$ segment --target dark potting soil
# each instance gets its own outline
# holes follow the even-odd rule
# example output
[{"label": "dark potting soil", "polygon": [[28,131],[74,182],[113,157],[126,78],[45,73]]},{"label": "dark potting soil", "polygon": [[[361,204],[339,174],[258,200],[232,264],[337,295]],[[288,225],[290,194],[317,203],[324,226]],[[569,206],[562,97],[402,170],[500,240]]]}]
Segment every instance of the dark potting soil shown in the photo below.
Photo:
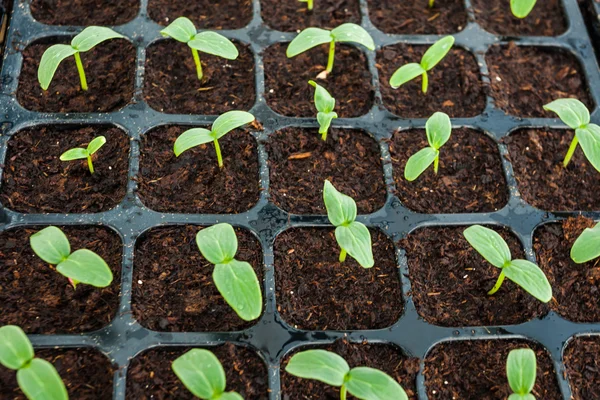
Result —
[{"label": "dark potting soil", "polygon": [[197,29],[211,29],[215,30],[224,29],[239,29],[249,24],[252,18],[252,0],[222,0],[218,1],[202,0],[189,1],[183,0],[148,0],[148,13],[149,17],[158,23],[165,26],[170,24],[178,17],[185,16],[193,22]]},{"label": "dark potting soil", "polygon": [[[419,360],[405,355],[397,346],[382,344],[350,343],[344,340],[338,340],[332,344],[324,346],[312,347],[333,352],[343,357],[348,363],[351,368],[365,366],[378,369],[386,373],[393,378],[403,387],[410,399],[416,399],[416,376],[419,370]],[[282,388],[281,395],[283,400],[340,400],[339,389],[318,381],[298,378],[284,371],[293,354],[310,349],[306,347],[301,347],[284,358],[281,364],[281,384]],[[348,400],[356,398],[348,394]]]},{"label": "dark potting soil", "polygon": [[308,84],[308,80],[314,80],[329,91],[336,100],[335,110],[341,118],[356,117],[366,114],[372,106],[374,94],[365,54],[356,47],[336,44],[334,67],[331,74],[324,80],[316,80],[317,75],[326,69],[329,50],[329,44],[316,47],[289,59],[285,56],[289,43],[278,43],[264,50],[265,92],[265,98],[268,105],[276,112],[287,116],[300,117],[315,117],[317,112],[314,105],[314,88]]},{"label": "dark potting soil", "polygon": [[[108,126],[65,127],[51,125],[24,129],[11,138],[7,145],[8,150],[0,190],[0,201],[7,207],[14,211],[26,213],[73,213],[106,211],[116,206],[125,196],[127,183],[129,144],[129,139],[120,129]],[[102,134],[108,142],[93,155],[94,174],[90,173],[86,159],[67,162],[63,162],[59,158],[62,153],[72,148],[79,147],[85,148],[90,141]]]},{"label": "dark potting soil", "polygon": [[75,291],[64,276],[55,271],[55,267],[44,262],[31,250],[29,237],[45,227],[41,226],[30,228],[15,228],[0,233],[0,285],[3,289],[0,293],[0,302],[2,309],[0,316],[0,325],[18,325],[28,334],[82,333],[97,330],[110,323],[114,317],[118,307],[120,284],[122,243],[117,234],[109,228],[94,226],[74,226],[60,227],[69,239],[72,251],[85,248],[95,252],[107,262],[113,274],[113,283],[105,288],[96,288],[89,285],[80,284]]},{"label": "dark potting soil", "polygon": [[[61,62],[47,91],[42,90],[37,78],[37,71],[42,54],[51,45],[39,43],[28,46],[23,52],[23,65],[17,91],[17,99],[22,106],[29,110],[44,112],[74,112],[78,113],[87,112],[106,112],[118,110],[131,102],[133,96],[136,52],[132,44],[125,39],[117,39],[102,43],[86,53],[81,54],[88,85],[88,91],[82,91],[74,58],[70,57]],[[68,43],[68,40],[63,40],[58,43]]]},{"label": "dark potting soil", "polygon": [[553,362],[546,349],[534,342],[523,340],[463,340],[461,341],[444,342],[435,346],[426,357],[424,369],[425,383],[429,399],[467,399],[490,400],[505,400],[512,392],[506,376],[506,362],[509,352],[514,349],[529,348],[535,351],[537,362],[537,375],[534,388],[532,392],[536,399],[553,400],[563,400],[558,384]]},{"label": "dark potting soil", "polygon": [[394,113],[404,118],[423,118],[430,117],[434,112],[439,111],[446,112],[451,118],[464,117],[474,117],[483,111],[486,103],[485,90],[481,80],[477,63],[473,55],[465,50],[455,47],[448,54],[436,67],[428,72],[429,82],[428,92],[423,95],[421,78],[419,77],[395,89],[390,86],[389,81],[393,73],[399,68],[408,63],[420,62],[421,58],[429,46],[415,46],[404,44],[398,44],[387,46],[377,52],[377,66],[380,77],[380,84],[384,106]]},{"label": "dark potting soil", "polygon": [[375,266],[369,269],[362,268],[349,254],[343,264],[338,261],[340,249],[335,238],[333,229],[299,228],[285,231],[277,237],[274,246],[277,306],[282,317],[288,324],[299,329],[314,330],[356,330],[385,328],[394,324],[399,318],[403,310],[403,304],[400,281],[393,243],[382,233],[376,230],[371,230]]},{"label": "dark potting soil", "polygon": [[[171,369],[172,362],[192,348],[157,348],[148,350],[135,357],[130,363],[127,374],[127,381],[126,398],[134,400],[164,400],[169,399],[190,400],[197,399],[185,387]],[[268,400],[268,377],[266,365],[254,350],[228,343],[217,347],[207,347],[219,360],[223,366],[226,376],[226,391],[236,391],[246,400]]]},{"label": "dark potting soil", "polygon": [[326,214],[322,191],[325,179],[330,180],[337,190],[352,197],[356,201],[359,214],[372,213],[384,206],[386,198],[386,190],[380,157],[379,147],[374,139],[362,131],[346,129],[330,129],[324,143],[317,129],[285,128],[272,135],[267,145],[267,151],[269,155],[270,185],[271,197],[274,203],[286,211],[297,214]]},{"label": "dark potting soil", "polygon": [[[79,348],[77,349],[35,349],[35,357],[45,359],[53,364],[66,387],[70,398],[80,400],[112,400],[114,368],[107,357],[98,351],[90,348]],[[27,400],[18,386],[15,371],[0,367],[0,400]]]},{"label": "dark potting soil", "polygon": [[600,210],[600,174],[587,160],[579,145],[567,168],[563,168],[563,161],[574,135],[573,130],[525,129],[513,133],[503,140],[508,146],[508,156],[512,164],[520,193],[523,199],[533,206],[543,210],[554,211],[573,211]]},{"label": "dark potting soil", "polygon": [[491,47],[486,56],[486,60],[489,68],[491,87],[491,94],[495,101],[496,106],[511,115],[522,117],[538,117],[553,118],[557,116],[553,113],[543,110],[543,105],[547,104],[556,99],[571,97],[581,100],[589,109],[593,103],[590,97],[582,68],[574,56],[564,51],[553,49],[538,47],[519,46],[513,41],[508,45],[498,45]]},{"label": "dark potting soil", "polygon": [[177,137],[186,130],[194,127],[174,126],[163,126],[152,130],[142,136],[141,141],[140,168],[138,179],[139,189],[139,196],[144,204],[151,209],[161,212],[206,213],[240,213],[248,210],[257,203],[259,196],[258,155],[256,141],[247,130],[235,130],[219,139],[224,167],[219,169],[213,143],[204,144],[191,149],[176,157],[173,151],[173,146]]},{"label": "dark potting soil", "polygon": [[74,25],[79,26],[102,25],[120,25],[130,21],[138,14],[140,6],[140,2],[136,0],[32,0],[30,5],[32,16],[39,22],[50,25]]},{"label": "dark potting soil", "polygon": [[[497,293],[491,296],[486,293],[495,285],[501,271],[489,263],[467,242],[463,235],[466,226],[443,228],[425,228],[416,230],[398,244],[405,250],[412,284],[412,292],[417,312],[429,323],[444,326],[477,326],[518,324],[543,315],[547,312],[547,307],[507,278]],[[524,253],[518,239],[506,229],[492,227],[508,242],[513,258],[524,259]]]},{"label": "dark potting soil", "polygon": [[386,33],[399,34],[446,34],[461,31],[467,23],[467,14],[462,0],[435,0],[434,7],[429,9],[428,0],[406,0],[402,1],[388,0],[368,0],[370,18],[374,25]]},{"label": "dark potting soil", "polygon": [[596,336],[584,337],[575,337],[568,345],[564,352],[564,361],[566,368],[566,373],[570,383],[574,400],[596,400],[600,399],[600,367],[598,354],[600,354],[600,337]]},{"label": "dark potting soil", "polygon": [[201,82],[198,78],[190,47],[185,44],[171,40],[161,40],[148,48],[146,62],[144,92],[144,98],[152,108],[162,112],[173,114],[197,114],[216,115],[232,110],[249,110],[255,102],[254,65],[254,59],[249,47],[236,43],[240,56],[235,60],[229,60],[200,52],[200,56],[204,78]]},{"label": "dark potting soil", "polygon": [[[214,266],[204,259],[197,246],[195,239],[197,233],[202,227],[187,225],[153,229],[144,234],[136,244],[133,274],[132,305],[134,317],[146,328],[157,331],[184,332],[225,331],[242,330],[256,323],[241,320],[225,301],[213,283],[212,274]],[[261,247],[257,239],[247,231],[236,228],[236,234],[238,238],[238,251],[235,259],[249,262],[255,270],[262,288],[263,272],[263,263]]]},{"label": "dark potting soil", "polygon": [[390,143],[390,152],[393,165],[396,185],[396,194],[404,205],[413,210],[424,213],[489,212],[503,208],[508,203],[508,192],[498,148],[495,142],[483,133],[469,129],[453,129],[450,140],[440,150],[440,162],[438,176],[433,172],[433,165],[414,181],[409,183],[404,177],[404,169],[409,157],[428,146],[425,130],[396,131]]},{"label": "dark potting soil", "polygon": [[296,0],[261,0],[261,14],[263,19],[268,26],[274,29],[287,32],[302,30],[308,27],[319,27],[325,29],[332,29],[344,23],[353,23],[360,24],[361,18],[359,4],[359,0],[314,0],[312,12],[307,9],[307,3]]}]

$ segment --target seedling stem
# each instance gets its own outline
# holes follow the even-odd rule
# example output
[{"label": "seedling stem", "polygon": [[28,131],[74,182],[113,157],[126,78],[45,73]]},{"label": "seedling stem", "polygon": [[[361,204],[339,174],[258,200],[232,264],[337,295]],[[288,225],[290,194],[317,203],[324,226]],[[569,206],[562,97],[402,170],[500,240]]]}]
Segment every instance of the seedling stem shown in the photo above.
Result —
[{"label": "seedling stem", "polygon": [[342,263],[345,261],[347,253],[346,250],[342,249],[341,249],[339,257],[339,262]]},{"label": "seedling stem", "polygon": [[574,136],[568,151],[563,162],[564,167],[566,168],[570,161],[578,145],[579,141],[577,137],[578,136]]},{"label": "seedling stem", "polygon": [[313,0],[307,0],[307,7],[309,11],[312,11],[313,9]]},{"label": "seedling stem", "polygon": [[87,159],[87,163],[91,174],[95,173],[94,172],[94,169],[92,161],[92,157],[91,154],[88,154]]},{"label": "seedling stem", "polygon": [[220,146],[217,139],[216,139],[212,142],[214,142],[215,149],[217,157],[218,163],[219,168],[223,168],[223,163]]},{"label": "seedling stem", "polygon": [[191,51],[192,49],[193,58],[196,66],[198,79],[201,80],[202,80],[203,76],[203,73],[198,50],[192,48]]},{"label": "seedling stem", "polygon": [[341,386],[340,393],[340,400],[346,400],[347,389],[345,384]]},{"label": "seedling stem", "polygon": [[434,6],[435,0],[429,0],[429,8],[433,8]]},{"label": "seedling stem", "polygon": [[333,68],[334,63],[335,47],[335,41],[331,41],[330,43],[330,47],[328,59],[328,64],[326,70],[327,74],[331,73]]},{"label": "seedling stem", "polygon": [[82,62],[80,56],[79,52],[75,52],[74,55],[75,60],[77,67],[80,79],[82,89],[85,91],[89,90],[88,89],[86,77]]},{"label": "seedling stem", "polygon": [[438,155],[434,160],[434,172],[437,176],[438,173],[439,165],[439,153]]},{"label": "seedling stem", "polygon": [[488,292],[488,295],[492,295],[496,293],[500,288],[505,278],[505,272],[506,271],[502,270],[500,276],[499,276],[497,281],[493,288]]},{"label": "seedling stem", "polygon": [[428,89],[428,75],[426,72],[422,74],[422,90],[423,94],[426,94]]}]

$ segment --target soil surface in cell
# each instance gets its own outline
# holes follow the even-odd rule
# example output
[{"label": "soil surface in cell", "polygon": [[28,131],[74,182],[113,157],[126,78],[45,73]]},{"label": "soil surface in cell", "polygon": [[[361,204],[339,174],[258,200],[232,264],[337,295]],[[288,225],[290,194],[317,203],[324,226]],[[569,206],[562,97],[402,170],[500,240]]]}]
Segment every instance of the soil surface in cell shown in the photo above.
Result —
[{"label": "soil surface in cell", "polygon": [[537,375],[535,385],[532,393],[536,399],[553,400],[559,400],[563,398],[559,388],[552,360],[546,349],[536,343],[523,340],[463,340],[438,344],[432,349],[425,360],[424,375],[427,394],[430,399],[463,399],[502,400],[507,399],[512,392],[506,376],[506,362],[509,352],[514,349],[529,348],[536,352],[537,366]]},{"label": "soil surface in cell", "polygon": [[176,157],[173,151],[173,146],[177,137],[186,130],[194,127],[172,126],[165,126],[154,129],[141,137],[140,173],[138,177],[139,195],[144,205],[156,211],[167,212],[200,213],[240,213],[248,210],[257,203],[259,196],[258,165],[257,143],[247,130],[235,130],[220,138],[219,143],[223,159],[223,168],[219,168],[213,143],[204,144],[188,150]]},{"label": "soil surface in cell", "polygon": [[287,323],[299,329],[314,330],[357,330],[385,328],[391,326],[398,320],[403,309],[401,287],[393,243],[382,233],[371,229],[375,266],[369,269],[362,268],[349,254],[343,264],[338,261],[340,249],[336,241],[333,229],[302,228],[289,230],[279,235],[274,244],[276,288],[278,310]]},{"label": "soil surface in cell", "polygon": [[[88,112],[108,112],[120,109],[131,102],[133,96],[136,52],[132,44],[124,39],[115,39],[100,44],[91,50],[81,54],[88,86],[88,91],[82,91],[74,57],[70,57],[61,62],[47,91],[42,90],[37,78],[38,67],[42,54],[52,45],[39,43],[28,46],[23,52],[23,65],[17,91],[17,99],[22,106],[29,110],[44,112],[73,112],[77,113]],[[59,43],[69,43],[65,40]]]},{"label": "soil surface in cell", "polygon": [[120,25],[133,20],[139,11],[140,2],[137,0],[32,0],[30,5],[32,16],[38,21],[50,25],[72,25],[83,26],[98,25],[102,26],[107,25]]},{"label": "soil surface in cell", "polygon": [[178,17],[185,16],[191,20],[197,29],[210,29],[214,30],[227,29],[241,29],[250,23],[253,13],[251,0],[222,0],[218,1],[202,0],[189,1],[181,0],[148,0],[148,14],[151,19],[162,25],[168,25],[174,21]]},{"label": "soil surface in cell", "polygon": [[203,79],[199,81],[191,50],[186,44],[170,40],[163,40],[149,47],[147,53],[144,90],[144,98],[151,107],[159,111],[171,114],[195,114],[218,115],[231,110],[249,110],[255,102],[254,67],[254,59],[249,47],[237,44],[239,55],[236,60],[229,60],[204,53],[200,53],[203,75]]},{"label": "soil surface in cell", "polygon": [[[19,132],[8,141],[8,148],[0,193],[0,202],[12,210],[25,213],[74,213],[106,211],[116,206],[123,198],[126,192],[128,169],[129,143],[128,137],[118,128],[106,126],[95,126],[77,127],[42,126],[25,129]],[[94,174],[90,173],[86,159],[65,162],[58,159],[62,153],[73,148],[86,148],[89,142],[99,136],[104,136],[107,143],[93,155]]]},{"label": "soil surface in cell", "polygon": [[525,129],[514,133],[504,139],[509,151],[508,155],[513,167],[519,190],[523,199],[533,206],[543,210],[554,211],[585,211],[600,210],[600,175],[586,158],[579,145],[566,169],[563,165],[563,161],[574,135],[573,130],[553,130]]},{"label": "soil surface in cell", "polygon": [[[255,324],[256,321],[247,322],[241,319],[225,301],[213,283],[212,274],[215,267],[200,254],[195,238],[201,227],[188,225],[153,229],[143,235],[136,244],[133,278],[132,306],[134,317],[146,328],[157,331],[184,332],[224,331],[241,330]],[[235,258],[250,263],[254,269],[262,289],[263,271],[262,253],[258,240],[247,231],[235,228],[238,241],[238,250]]]},{"label": "soil surface in cell", "polygon": [[325,79],[315,79],[326,68],[329,50],[329,44],[316,47],[289,59],[285,56],[288,43],[278,43],[264,50],[265,90],[265,97],[268,105],[276,112],[287,116],[302,117],[316,117],[317,112],[314,103],[314,88],[308,84],[308,80],[314,80],[329,91],[336,100],[335,110],[341,118],[356,117],[366,114],[372,106],[374,93],[371,83],[371,76],[368,70],[366,57],[362,51],[353,46],[336,44],[334,67],[331,74]]},{"label": "soil surface in cell", "polygon": [[600,338],[596,336],[590,337],[576,337],[569,343],[564,353],[564,361],[566,368],[567,375],[573,394],[574,400],[587,400],[600,398],[600,368],[598,354],[600,354]]},{"label": "soil surface in cell", "polygon": [[107,262],[113,274],[113,283],[105,288],[98,288],[80,283],[75,290],[65,277],[56,271],[54,266],[47,263],[34,254],[30,246],[29,237],[45,227],[11,229],[0,233],[0,285],[3,289],[0,293],[0,302],[2,309],[0,316],[0,325],[19,325],[27,334],[48,334],[88,332],[99,329],[110,323],[116,313],[118,305],[120,284],[122,243],[117,234],[108,228],[100,227],[60,227],[69,239],[72,251],[84,248],[95,252]]},{"label": "soil surface in cell", "polygon": [[404,169],[409,158],[422,149],[428,146],[425,130],[399,131],[395,133],[390,144],[390,150],[394,171],[397,194],[402,203],[412,210],[425,213],[491,212],[504,207],[508,200],[508,192],[497,145],[485,134],[465,128],[453,130],[450,140],[440,149],[440,163],[437,176],[434,172],[432,165],[414,181],[410,182],[404,178]]},{"label": "soil surface in cell", "polygon": [[274,29],[287,32],[302,30],[308,27],[317,27],[325,29],[332,29],[344,23],[353,23],[360,24],[360,15],[359,0],[317,0],[313,2],[313,11],[307,10],[307,3],[296,0],[261,0],[261,8],[262,18],[268,26]]},{"label": "soil surface in cell", "polygon": [[427,94],[422,94],[422,80],[420,76],[394,90],[390,85],[389,81],[393,73],[402,66],[409,63],[419,63],[428,46],[413,46],[405,44],[397,44],[391,46],[387,46],[377,52],[377,67],[379,71],[383,104],[393,113],[405,118],[423,118],[430,117],[434,112],[439,111],[446,112],[451,118],[466,117],[473,117],[481,113],[484,109],[486,100],[484,87],[481,81],[477,63],[473,55],[465,50],[455,47],[448,54],[437,66],[428,72],[429,84]]},{"label": "soil surface in cell", "polygon": [[351,197],[356,201],[359,214],[372,213],[384,206],[386,198],[386,190],[380,158],[380,149],[375,140],[364,132],[346,129],[329,129],[327,140],[323,141],[317,129],[287,128],[273,134],[267,145],[267,151],[269,155],[270,183],[271,197],[275,204],[289,212],[297,214],[326,214],[323,198],[323,185],[327,178],[339,191]]},{"label": "soil surface in cell", "polygon": [[[406,254],[412,286],[412,292],[417,312],[429,323],[444,326],[481,326],[518,324],[543,315],[548,311],[546,306],[507,278],[497,293],[491,296],[486,293],[494,287],[501,271],[489,263],[467,242],[463,235],[466,226],[448,228],[425,228],[417,230],[400,242],[400,247],[406,250]],[[493,228],[505,239],[510,248],[513,259],[524,259],[524,253],[517,238],[504,229]]]},{"label": "soil surface in cell", "polygon": [[[172,362],[180,356],[187,352],[191,348],[156,348],[144,352],[133,359],[130,363],[127,374],[127,381],[126,398],[134,400],[147,400],[151,399],[162,400],[172,399],[191,400],[197,399],[185,387],[171,369]],[[221,346],[208,348],[219,360],[223,366],[226,377],[226,391],[237,391],[244,399],[263,400],[268,400],[268,375],[266,366],[259,356],[252,350],[231,344],[226,344]]]}]

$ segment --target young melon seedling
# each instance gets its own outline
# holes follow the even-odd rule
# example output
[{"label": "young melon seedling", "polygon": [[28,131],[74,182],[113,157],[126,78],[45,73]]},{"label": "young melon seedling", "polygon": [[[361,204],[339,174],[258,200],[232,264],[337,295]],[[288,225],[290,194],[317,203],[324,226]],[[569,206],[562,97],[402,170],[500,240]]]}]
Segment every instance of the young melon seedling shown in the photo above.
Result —
[{"label": "young melon seedling", "polygon": [[307,4],[307,9],[310,11],[314,10],[313,9],[313,0],[297,0],[300,2],[306,2]]},{"label": "young melon seedling", "polygon": [[507,358],[506,371],[509,384],[513,393],[508,398],[508,400],[536,400],[533,394],[531,394],[535,384],[537,363],[534,351],[528,348],[511,350]]},{"label": "young melon seedling", "polygon": [[262,294],[259,282],[252,266],[247,262],[239,261],[234,258],[237,252],[238,244],[237,238],[233,227],[226,223],[220,223],[199,231],[196,236],[196,243],[203,257],[215,266],[212,275],[215,285],[225,300],[242,320],[251,321],[259,317],[262,311]]},{"label": "young melon seedling", "polygon": [[248,112],[240,111],[230,111],[223,114],[216,119],[212,125],[211,130],[200,128],[196,128],[185,131],[177,138],[174,147],[174,152],[177,157],[185,151],[189,149],[213,141],[217,157],[218,165],[221,169],[223,166],[223,162],[219,143],[218,139],[222,137],[231,131],[255,120],[254,116]]},{"label": "young melon seedling", "polygon": [[81,60],[80,53],[88,51],[104,41],[117,38],[123,38],[123,36],[109,28],[95,26],[91,26],[86,28],[79,34],[73,38],[70,45],[60,44],[53,45],[46,50],[42,56],[38,70],[38,80],[43,90],[47,90],[60,63],[69,56],[73,56],[75,60],[80,79],[81,88],[86,91],[88,90],[86,77],[83,65]]},{"label": "young melon seedling", "polygon": [[94,174],[94,169],[92,161],[92,155],[98,151],[106,142],[106,138],[104,136],[100,136],[95,138],[88,144],[87,148],[75,148],[68,150],[61,155],[60,158],[61,161],[69,161],[87,158],[87,162],[90,173]]},{"label": "young melon seedling", "polygon": [[30,236],[30,246],[36,255],[49,264],[56,265],[56,271],[68,278],[74,288],[81,283],[101,288],[109,286],[113,279],[113,275],[110,269],[104,260],[98,254],[86,249],[80,249],[72,252],[69,241],[65,234],[58,228],[54,226],[49,226]]},{"label": "young melon seedling", "polygon": [[178,357],[172,364],[172,369],[176,375],[190,392],[195,396],[203,400],[243,400],[242,396],[235,391],[225,392],[226,384],[226,376],[222,365],[216,356],[212,352],[202,349],[193,349]]},{"label": "young melon seedling", "polygon": [[569,99],[558,99],[544,106],[543,109],[555,112],[563,122],[576,132],[563,162],[564,167],[567,167],[579,143],[588,161],[600,172],[600,126],[590,123],[590,113],[584,104],[580,100],[567,98]]},{"label": "young melon seedling", "polygon": [[336,227],[335,232],[336,239],[341,249],[339,257],[339,262],[344,262],[348,253],[353,258],[364,268],[371,268],[374,264],[372,249],[371,235],[367,227],[362,223],[355,221],[357,214],[357,209],[355,201],[350,197],[339,192],[335,188],[328,180],[325,180],[323,192],[323,196],[329,221]]},{"label": "young melon seedling", "polygon": [[328,130],[333,119],[338,117],[337,113],[332,110],[335,108],[335,100],[326,89],[315,82],[311,80],[308,83],[315,88],[314,101],[318,112],[317,115],[317,120],[320,127],[319,132],[323,141],[326,141]]},{"label": "young melon seedling", "polygon": [[410,81],[421,75],[422,77],[422,92],[427,94],[429,78],[428,77],[427,72],[434,68],[447,54],[453,46],[455,39],[451,36],[446,36],[435,43],[425,52],[421,59],[420,63],[410,63],[403,66],[394,72],[389,82],[392,88],[396,89],[405,83]]},{"label": "young melon seedling", "polygon": [[185,43],[191,48],[194,61],[196,66],[198,79],[202,81],[203,73],[199,55],[199,51],[231,60],[235,60],[238,57],[239,53],[235,45],[227,38],[213,31],[204,31],[198,33],[193,23],[187,17],[179,17],[168,26],[160,32],[164,37],[170,37],[180,42]]},{"label": "young melon seedling", "polygon": [[377,369],[366,367],[357,367],[350,369],[349,365],[342,357],[335,353],[323,350],[307,350],[296,354],[290,359],[285,369],[288,373],[300,378],[317,380],[332,386],[340,388],[340,400],[346,400],[347,393],[361,400],[408,400],[408,396],[402,387],[395,380],[385,373]]},{"label": "young melon seedling", "polygon": [[68,394],[65,386],[54,366],[49,361],[34,357],[34,350],[27,336],[20,327],[12,325],[7,325],[0,328],[0,364],[9,369],[17,371],[17,382],[20,388],[29,400],[68,400]]},{"label": "young melon seedling", "polygon": [[439,150],[450,138],[452,129],[450,119],[447,114],[440,112],[436,112],[426,121],[426,134],[429,146],[419,151],[410,157],[405,167],[404,175],[406,180],[413,181],[419,177],[433,162],[434,165],[434,173],[437,174],[439,166]]},{"label": "young melon seedling", "polygon": [[545,303],[549,302],[552,297],[552,289],[543,271],[535,264],[529,261],[520,259],[513,259],[509,248],[507,244],[499,234],[493,230],[479,225],[475,225],[468,228],[464,231],[464,236],[473,248],[491,264],[496,267],[501,269],[501,273],[495,285],[487,294],[492,295],[498,291],[506,277],[518,285],[530,294],[539,300]]},{"label": "young melon seedling", "polygon": [[537,0],[510,0],[511,11],[515,17],[522,19],[528,16],[533,9],[535,5]]},{"label": "young melon seedling", "polygon": [[593,260],[600,257],[600,222],[592,228],[586,228],[576,240],[572,247],[570,254],[572,259],[575,263],[580,264]]}]

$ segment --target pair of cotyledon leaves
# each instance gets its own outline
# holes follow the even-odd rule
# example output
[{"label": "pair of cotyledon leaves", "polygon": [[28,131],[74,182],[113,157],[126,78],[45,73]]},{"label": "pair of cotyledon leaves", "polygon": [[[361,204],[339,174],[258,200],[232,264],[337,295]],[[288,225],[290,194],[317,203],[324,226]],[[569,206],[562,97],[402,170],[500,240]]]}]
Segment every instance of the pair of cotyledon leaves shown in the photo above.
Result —
[{"label": "pair of cotyledon leaves", "polygon": [[314,101],[318,112],[317,115],[317,120],[320,126],[319,133],[321,133],[323,140],[326,140],[326,135],[333,119],[338,118],[338,114],[333,111],[335,107],[336,101],[324,87],[311,80],[309,84],[315,88]]},{"label": "pair of cotyledon leaves", "polygon": [[508,398],[508,400],[535,400],[535,397],[531,393],[535,384],[537,371],[536,370],[537,366],[536,357],[534,351],[530,349],[515,349],[510,351],[507,359],[506,370],[508,381],[513,393]]},{"label": "pair of cotyledon leaves", "polygon": [[426,135],[429,146],[419,151],[410,157],[405,167],[404,175],[406,180],[413,181],[419,177],[432,163],[439,159],[439,149],[450,139],[452,127],[450,119],[447,114],[440,112],[436,112],[426,121]]},{"label": "pair of cotyledon leaves", "polygon": [[314,47],[324,44],[334,42],[352,42],[360,44],[371,50],[375,50],[375,45],[372,38],[365,29],[358,25],[351,23],[345,23],[331,30],[312,27],[305,29],[296,36],[289,45],[286,51],[287,58],[293,57]]}]

